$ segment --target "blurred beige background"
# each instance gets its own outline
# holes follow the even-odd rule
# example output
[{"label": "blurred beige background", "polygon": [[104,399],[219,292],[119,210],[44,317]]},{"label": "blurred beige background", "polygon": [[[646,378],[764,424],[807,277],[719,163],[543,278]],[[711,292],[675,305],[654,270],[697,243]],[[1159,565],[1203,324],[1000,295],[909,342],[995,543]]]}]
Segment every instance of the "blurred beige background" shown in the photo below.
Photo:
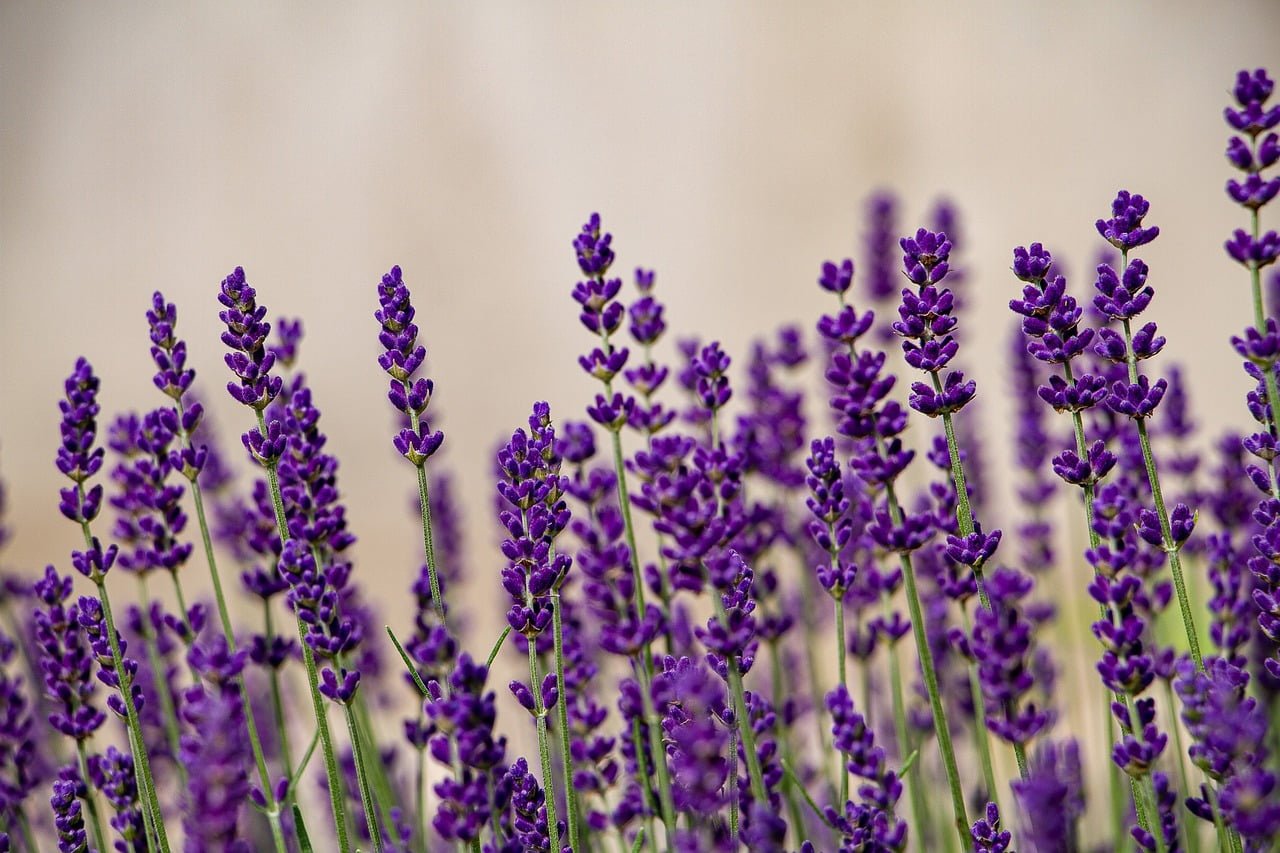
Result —
[{"label": "blurred beige background", "polygon": [[[471,525],[476,587],[496,596],[498,561],[491,550],[490,451],[540,397],[561,417],[578,416],[593,387],[574,362],[589,341],[568,295],[576,272],[569,241],[587,213],[598,208],[615,234],[621,269],[653,265],[673,330],[720,338],[740,357],[749,338],[786,319],[810,324],[828,304],[813,283],[820,261],[858,251],[865,195],[883,185],[902,192],[911,225],[940,192],[963,206],[975,332],[969,334],[990,432],[1000,436],[1012,245],[1044,239],[1081,271],[1099,246],[1091,224],[1121,185],[1148,194],[1164,236],[1146,254],[1161,292],[1153,312],[1187,370],[1202,418],[1211,432],[1242,419],[1245,383],[1225,340],[1248,319],[1246,279],[1219,247],[1242,216],[1224,197],[1222,106],[1237,67],[1279,63],[1280,4],[1118,3],[1114,4],[452,3],[3,3],[0,14],[0,472],[9,485],[15,540],[7,561],[31,570],[66,557],[78,534],[57,515],[54,465],[60,383],[77,354],[89,355],[102,375],[106,411],[155,405],[143,312],[155,287],[174,299],[206,392],[225,383],[214,298],[220,278],[241,263],[273,314],[303,315],[308,332],[302,356],[342,469],[363,579],[402,621],[421,543],[406,509],[412,471],[390,452],[391,415],[376,359],[374,282],[392,263],[402,264],[416,296],[448,437],[448,462],[461,474]],[[214,413],[226,439],[246,426],[243,413],[218,391]],[[1008,461],[993,440],[992,460]]]}]

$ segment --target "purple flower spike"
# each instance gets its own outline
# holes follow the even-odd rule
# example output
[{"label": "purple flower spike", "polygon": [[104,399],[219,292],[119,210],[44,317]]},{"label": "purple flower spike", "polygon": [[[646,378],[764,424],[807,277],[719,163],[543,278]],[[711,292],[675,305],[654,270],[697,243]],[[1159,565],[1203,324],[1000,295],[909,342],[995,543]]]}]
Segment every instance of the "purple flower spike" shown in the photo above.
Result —
[{"label": "purple flower spike", "polygon": [[1026,779],[1012,782],[1012,787],[1020,809],[1020,842],[1028,851],[1066,851],[1078,849],[1078,822],[1085,810],[1084,787],[1081,772],[1079,747],[1076,741],[1070,740],[1061,745],[1043,743],[1029,761],[1029,773]]},{"label": "purple flower spike", "polygon": [[984,816],[972,825],[971,834],[974,843],[973,850],[977,853],[1004,853],[1008,850],[1012,837],[1011,831],[1002,829],[999,807],[993,802],[986,805]]},{"label": "purple flower spike", "polygon": [[141,849],[145,844],[145,828],[136,781],[133,757],[110,745],[104,754],[91,756],[89,760],[89,774],[94,786],[101,791],[116,813],[111,820],[111,825],[124,843],[123,851]]},{"label": "purple flower spike", "polygon": [[92,677],[94,657],[80,625],[78,605],[68,604],[72,591],[71,577],[62,577],[49,565],[43,578],[35,583],[34,591],[39,603],[34,610],[34,636],[39,652],[41,669],[47,693],[55,702],[48,722],[59,732],[78,741],[88,739],[105,721],[105,714],[94,706],[95,685]]},{"label": "purple flower spike", "polygon": [[277,357],[267,349],[266,343],[271,327],[265,320],[266,308],[256,303],[256,291],[247,283],[243,269],[238,266],[222,283],[218,299],[225,309],[218,314],[228,329],[221,336],[222,341],[231,350],[223,359],[238,381],[228,382],[227,389],[233,399],[260,412],[265,409],[280,392],[283,379],[270,375]]},{"label": "purple flower spike", "polygon": [[1035,686],[1033,627],[1026,615],[1027,599],[1033,585],[1032,578],[1002,566],[989,577],[986,588],[992,604],[991,609],[978,608],[971,644],[972,654],[978,665],[978,674],[987,708],[987,727],[997,736],[1011,743],[1025,744],[1047,727],[1053,719],[1052,714],[1038,708],[1034,702],[1021,703]]},{"label": "purple flower spike", "polygon": [[1159,227],[1143,227],[1142,222],[1149,210],[1150,204],[1140,195],[1130,193],[1126,190],[1120,190],[1111,205],[1112,216],[1108,219],[1098,219],[1095,227],[1100,235],[1118,249],[1126,251],[1151,242],[1159,235]]},{"label": "purple flower spike", "polygon": [[696,384],[696,392],[703,406],[713,412],[723,407],[731,399],[732,393],[726,373],[730,365],[730,358],[721,348],[719,342],[713,342],[701,350],[692,365],[697,377]]},{"label": "purple flower spike", "polygon": [[88,361],[81,357],[64,383],[65,397],[59,404],[61,414],[61,442],[56,457],[56,464],[59,471],[73,482],[73,486],[60,490],[60,510],[65,517],[74,522],[86,524],[96,518],[101,506],[103,487],[98,484],[86,489],[86,482],[99,471],[103,463],[104,448],[95,446],[98,410],[97,395],[100,383]]},{"label": "purple flower spike", "polygon": [[77,785],[73,782],[59,779],[53,783],[53,792],[50,801],[54,817],[54,824],[58,839],[58,847],[61,853],[84,853],[89,850],[81,804],[77,796]]},{"label": "purple flower spike", "polygon": [[821,274],[818,279],[819,286],[824,290],[838,294],[845,294],[852,285],[854,274],[854,262],[850,259],[846,258],[838,264],[829,261],[823,262]]},{"label": "purple flower spike", "polygon": [[395,265],[379,282],[378,291],[380,306],[374,315],[381,325],[379,340],[384,349],[378,358],[379,364],[389,376],[388,398],[394,407],[408,418],[409,424],[398,433],[393,442],[397,451],[418,468],[441,447],[444,437],[442,432],[429,430],[425,417],[434,387],[430,379],[416,375],[426,359],[426,349],[418,343],[418,326],[414,323],[415,313],[408,287],[403,280],[401,268]]},{"label": "purple flower spike", "polygon": [[689,658],[669,658],[663,662],[663,670],[653,680],[653,699],[662,717],[662,726],[667,742],[675,806],[680,810],[703,816],[715,813],[724,802],[724,786],[730,769],[726,757],[729,736],[726,720],[731,716],[723,682],[704,667]]},{"label": "purple flower spike", "polygon": [[848,771],[865,781],[858,787],[859,808],[875,813],[870,822],[874,827],[873,836],[878,843],[869,849],[900,850],[905,844],[907,827],[905,821],[893,818],[895,807],[904,788],[896,773],[888,767],[884,750],[876,744],[875,735],[863,716],[857,712],[846,688],[842,684],[825,696],[826,706],[832,717],[833,745],[845,756]]},{"label": "purple flower spike", "polygon": [[903,255],[903,270],[909,280],[920,286],[935,284],[942,280],[948,272],[948,260],[952,245],[945,234],[932,232],[923,228],[919,228],[914,238],[904,236],[899,242]]}]

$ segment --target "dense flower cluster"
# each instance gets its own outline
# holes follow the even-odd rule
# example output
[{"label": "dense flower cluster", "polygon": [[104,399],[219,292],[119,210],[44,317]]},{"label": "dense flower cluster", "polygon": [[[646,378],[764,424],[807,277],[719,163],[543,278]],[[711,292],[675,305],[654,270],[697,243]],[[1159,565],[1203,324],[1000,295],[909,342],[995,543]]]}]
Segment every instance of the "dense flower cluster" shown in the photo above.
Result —
[{"label": "dense flower cluster", "polygon": [[[732,329],[679,336],[650,268],[617,278],[615,240],[593,213],[571,242],[577,271],[568,293],[593,341],[577,363],[597,386],[566,421],[541,401],[491,458],[498,532],[497,562],[464,550],[460,476],[446,454],[415,305],[398,265],[376,282],[369,335],[395,415],[393,449],[412,464],[422,548],[409,568],[406,632],[385,628],[364,595],[394,587],[395,567],[357,567],[356,540],[314,387],[302,371],[302,321],[272,321],[239,267],[218,288],[230,395],[250,426],[241,439],[255,475],[241,482],[219,449],[172,302],[156,291],[143,311],[160,408],[101,419],[99,377],[82,357],[63,384],[55,465],[66,481],[56,501],[80,543],[36,579],[0,570],[0,849],[160,851],[337,850],[587,853],[595,849],[698,851],[1069,851],[1131,847],[1150,851],[1271,850],[1280,834],[1280,415],[1280,317],[1261,276],[1280,256],[1280,240],[1260,219],[1280,190],[1280,114],[1267,73],[1243,70],[1231,92],[1228,195],[1249,220],[1224,246],[1250,278],[1254,318],[1230,343],[1245,364],[1250,434],[1229,433],[1205,453],[1189,368],[1153,373],[1154,358],[1178,348],[1154,323],[1158,280],[1136,252],[1160,237],[1147,197],[1120,189],[1095,227],[1103,243],[1087,301],[1071,294],[1063,265],[1040,241],[1013,249],[1006,478],[969,363],[978,327],[968,319],[958,208],[942,201],[902,236],[907,205],[883,191],[868,201],[861,257],[821,263],[816,284],[833,303],[806,331],[791,322],[737,350]],[[254,606],[229,608],[217,562],[230,560]],[[183,584],[203,561],[210,573],[218,617]],[[495,642],[476,603],[497,594],[506,616]],[[497,673],[532,725],[508,728]],[[97,523],[105,501],[114,515],[109,531]],[[112,608],[130,582],[139,598]]]}]

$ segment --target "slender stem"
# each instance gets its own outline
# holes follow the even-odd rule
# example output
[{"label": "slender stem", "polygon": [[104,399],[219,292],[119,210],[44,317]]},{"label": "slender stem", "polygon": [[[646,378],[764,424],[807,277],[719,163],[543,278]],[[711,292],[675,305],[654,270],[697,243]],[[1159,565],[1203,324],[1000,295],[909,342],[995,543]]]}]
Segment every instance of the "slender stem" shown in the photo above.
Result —
[{"label": "slender stem", "polygon": [[758,803],[767,804],[768,800],[767,792],[763,780],[763,774],[753,728],[749,716],[741,672],[736,660],[729,660],[729,676],[735,704],[737,706],[738,726],[742,736],[742,744],[747,764],[752,795]]},{"label": "slender stem", "polygon": [[179,723],[164,660],[160,655],[156,636],[150,621],[150,598],[146,572],[137,573],[142,611],[140,625],[143,639],[152,673],[153,685],[158,698],[166,737],[174,765],[178,771],[183,787],[187,786],[188,777],[187,770],[179,755],[180,744]]},{"label": "slender stem", "polygon": [[[102,605],[107,634],[114,661],[114,665],[126,711],[127,724],[133,730],[138,747],[133,758],[140,791],[145,791],[145,797],[152,814],[157,843],[162,853],[168,853],[169,847],[167,835],[147,752],[143,738],[140,721],[132,693],[132,680],[124,669],[114,618],[104,580],[99,575],[96,580],[98,592]],[[86,522],[85,532],[88,537],[88,526]]]},{"label": "slender stem", "polygon": [[[446,610],[442,596],[435,560],[429,491],[424,464],[417,466],[417,475],[422,528],[423,532],[424,550],[433,605],[441,624],[447,627]],[[412,428],[416,431],[418,427],[418,416],[410,413]]]},{"label": "slender stem", "polygon": [[729,731],[728,779],[727,778],[728,792],[729,822],[731,841],[731,849],[737,850],[739,844],[739,829],[740,825],[739,804],[740,800],[739,789],[738,762],[738,730],[736,726]]},{"label": "slender stem", "polygon": [[[902,568],[912,630],[931,708],[933,723],[952,800],[954,827],[959,835],[961,848],[969,847],[971,839],[963,792],[945,710],[941,697],[932,653],[925,634],[923,609],[921,605],[913,563],[909,553],[899,551],[899,559]],[[894,486],[891,482],[885,484],[885,495],[891,521],[896,525],[902,525],[903,515]],[[877,436],[877,449],[883,451]]]},{"label": "slender stem", "polygon": [[[1249,261],[1249,269],[1256,330],[1260,335],[1264,334],[1267,320],[1261,285],[1261,268],[1257,260]],[[1277,428],[1276,419],[1280,410],[1280,387],[1278,389],[1274,366],[1262,368],[1267,399],[1270,415],[1268,429],[1274,434]],[[1270,476],[1272,498],[1280,499],[1280,475],[1277,471],[1277,462],[1273,457],[1268,464]],[[1260,231],[1260,216],[1258,208],[1251,210],[1251,228],[1254,244],[1259,243]]]},{"label": "slender stem", "polygon": [[[840,685],[847,690],[847,641],[845,627],[844,602],[837,598],[834,603],[836,623],[836,639],[839,680]],[[841,768],[838,774],[839,782],[839,802],[842,807],[849,797],[849,772],[848,767],[849,757],[847,753],[842,752]],[[869,710],[864,707],[864,714]]]},{"label": "slender stem", "polygon": [[30,823],[24,811],[20,809],[17,813],[17,819],[20,831],[24,840],[25,848],[30,853],[38,853],[39,849],[38,844],[32,831]]},{"label": "slender stem", "polygon": [[[279,742],[281,761],[286,771],[293,765],[289,743],[288,728],[285,720],[279,668],[269,665],[269,682],[273,716]],[[263,599],[264,633],[267,645],[270,646],[274,635],[274,627],[271,607],[269,599]]]},{"label": "slender stem", "polygon": [[785,775],[796,789],[800,791],[804,799],[812,811],[819,819],[822,823],[830,828],[834,829],[824,812],[813,799],[805,787],[798,778],[793,768],[788,760],[783,759],[782,764]]},{"label": "slender stem", "polygon": [[568,815],[568,842],[573,853],[583,846],[582,829],[579,825],[577,794],[573,782],[573,772],[567,708],[568,698],[564,673],[564,643],[561,592],[558,586],[550,592],[553,620],[553,637],[557,687],[560,696],[556,707],[561,750],[561,758]]},{"label": "slender stem", "polygon": [[[1173,687],[1171,681],[1162,679],[1164,686],[1170,717],[1167,724],[1174,736],[1175,758],[1182,791],[1190,792],[1193,790],[1190,786],[1186,762],[1186,754],[1181,733],[1180,722],[1177,718]],[[1189,853],[1199,853],[1199,838],[1193,827],[1184,822],[1180,825],[1186,839]]]},{"label": "slender stem", "polygon": [[362,749],[360,743],[359,731],[353,707],[348,703],[343,703],[343,709],[352,746],[358,785],[362,806],[365,812],[367,828],[375,851],[381,853],[383,846],[381,831],[371,792]]},{"label": "slender stem", "polygon": [[801,574],[804,584],[804,592],[801,603],[804,621],[803,628],[805,636],[803,645],[812,707],[812,716],[816,730],[814,743],[818,746],[820,754],[820,768],[831,790],[835,791],[830,764],[831,752],[821,747],[826,740],[828,734],[824,725],[824,716],[821,711],[824,706],[823,692],[819,677],[818,652],[819,640],[818,621],[813,602],[819,595],[819,589],[815,584],[814,574],[807,564],[805,555],[796,548],[801,564]]},{"label": "slender stem", "polygon": [[[985,701],[976,665],[968,666],[968,677],[974,710],[974,734],[988,796],[991,801],[999,804],[998,789],[996,783],[986,715]],[[971,619],[962,602],[961,606],[962,622],[966,636],[972,636]]]},{"label": "slender stem", "polygon": [[1167,853],[1168,847],[1164,838],[1164,832],[1160,814],[1158,797],[1152,776],[1148,774],[1144,779],[1145,796],[1149,798],[1149,817],[1150,823],[1149,832],[1155,841],[1157,853]]},{"label": "slender stem", "polygon": [[[1163,549],[1168,555],[1184,629],[1191,656],[1198,670],[1203,671],[1204,667],[1183,571],[1180,553],[1181,545],[1174,541],[1167,509],[1164,501],[1158,472],[1153,455],[1145,417],[1138,417],[1136,423],[1147,477],[1161,528]],[[1126,354],[1130,383],[1137,383],[1139,375],[1133,346],[1130,320],[1121,321],[1126,343]]]},{"label": "slender stem", "polygon": [[[548,735],[546,710],[543,704],[536,643],[531,638],[528,643],[528,654],[531,692],[534,698],[534,711],[539,749],[551,850],[559,852],[560,848],[558,819]],[[565,700],[562,695],[558,701]]]},{"label": "slender stem", "polygon": [[643,799],[646,807],[645,811],[651,844],[656,837],[654,830],[653,816],[658,810],[653,800],[651,777],[648,771],[644,739],[641,732],[642,722],[637,719],[632,719],[631,739],[637,767],[637,776],[639,780]]},{"label": "slender stem", "polygon": [[[946,441],[950,460],[952,481],[957,497],[957,521],[962,536],[968,536],[976,531],[976,526],[971,504],[969,500],[966,478],[951,413],[944,413],[942,416]],[[982,564],[977,562],[972,568],[976,583],[980,601],[985,610],[992,611],[992,606],[987,593]],[[936,372],[931,374],[936,391],[942,393],[942,384]]]},{"label": "slender stem", "polygon": [[[774,638],[769,642],[774,708],[782,708],[784,700],[784,676],[781,638]],[[795,797],[795,780],[787,779],[783,790],[789,812],[794,840],[798,842],[804,837],[803,814]],[[776,715],[774,733],[780,748],[781,759],[791,762],[793,753],[789,729],[780,715]]]},{"label": "slender stem", "polygon": [[[109,849],[106,845],[101,815],[98,805],[95,790],[88,769],[87,747],[85,741],[77,738],[77,761],[82,782],[85,786],[86,794],[83,800],[89,814],[89,821],[95,844],[99,851],[105,851]],[[148,814],[144,808],[144,815]]]},{"label": "slender stem", "polygon": [[[415,797],[416,849],[423,853],[427,850],[426,819],[426,807],[427,771],[425,746],[416,747],[415,782]],[[419,718],[419,726],[422,722],[423,715],[420,711]]]},{"label": "slender stem", "polygon": [[[358,743],[360,753],[370,755],[365,764],[367,774],[371,776],[376,806],[391,837],[392,844],[397,848],[402,847],[405,840],[401,834],[399,824],[392,818],[392,812],[400,807],[397,795],[393,787],[385,765],[382,761],[367,704],[364,700],[364,692],[358,692],[355,698],[354,709],[360,740],[353,745],[354,750]],[[372,763],[372,768],[370,772],[368,763]]]},{"label": "slender stem", "polygon": [[[897,642],[891,642],[887,650],[889,667],[895,730],[900,755],[906,755],[912,747],[906,716],[903,684],[897,651]],[[922,775],[918,774],[906,782],[909,786],[913,821],[915,825],[915,835],[922,850],[927,841],[928,811],[924,796],[925,792]],[[918,761],[918,751],[910,754]],[[898,774],[900,778],[905,776],[905,769]],[[889,603],[886,598],[885,607],[889,610]]]},{"label": "slender stem", "polygon": [[[341,853],[350,853],[351,847],[346,820],[342,779],[337,762],[323,698],[318,690],[319,679],[314,655],[307,641],[307,627],[301,619],[297,619],[297,628],[313,709],[320,735],[325,762],[331,804],[339,846]],[[282,546],[290,539],[276,467],[272,464],[265,467],[276,522],[277,530]],[[267,430],[264,415],[259,411],[257,415],[259,431],[265,437]]]},{"label": "slender stem", "polygon": [[[235,637],[218,569],[198,475],[191,482],[190,488],[208,568],[214,592],[220,622],[229,651],[236,653]],[[257,727],[253,709],[242,673],[239,677],[242,708],[259,777],[261,790],[267,802],[267,813],[274,827],[280,821],[274,791]],[[184,430],[181,434],[184,447],[192,449],[193,442],[190,433]],[[180,398],[176,402],[179,424],[183,421],[184,408]],[[276,853],[286,853],[282,837],[276,845]],[[281,729],[282,749],[287,749],[287,739]]]}]

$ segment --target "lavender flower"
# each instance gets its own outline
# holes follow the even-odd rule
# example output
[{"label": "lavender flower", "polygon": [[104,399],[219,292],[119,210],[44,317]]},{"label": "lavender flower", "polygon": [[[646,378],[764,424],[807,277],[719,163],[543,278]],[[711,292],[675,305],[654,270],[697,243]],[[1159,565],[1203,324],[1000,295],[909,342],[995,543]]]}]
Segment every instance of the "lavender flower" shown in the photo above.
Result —
[{"label": "lavender flower", "polygon": [[81,805],[77,797],[77,787],[75,783],[61,779],[53,782],[53,792],[50,802],[54,817],[54,823],[58,838],[58,849],[63,853],[86,853],[89,849]]},{"label": "lavender flower", "polygon": [[147,849],[143,815],[139,801],[133,760],[131,756],[121,752],[113,746],[108,748],[104,754],[92,756],[89,763],[90,777],[94,786],[102,792],[115,811],[115,815],[111,820],[111,826],[121,837],[115,848],[123,853],[136,850],[141,851]]},{"label": "lavender flower", "polygon": [[93,657],[81,627],[79,607],[74,603],[68,604],[72,591],[71,577],[60,576],[52,566],[48,566],[42,579],[35,584],[34,591],[42,606],[36,606],[34,618],[36,642],[39,648],[41,667],[47,693],[56,706],[48,721],[56,730],[78,741],[87,740],[105,721],[105,715],[92,704],[96,687],[92,678]]},{"label": "lavender flower", "polygon": [[990,576],[987,587],[992,605],[991,609],[979,609],[975,621],[971,644],[986,705],[987,727],[999,737],[1011,743],[1024,745],[1049,725],[1053,718],[1052,713],[1040,709],[1033,701],[1021,704],[1034,687],[1032,627],[1025,617],[1025,601],[1033,586],[1032,579],[1013,570],[1002,567]]},{"label": "lavender flower", "polygon": [[895,772],[887,768],[884,750],[876,745],[875,736],[862,715],[856,711],[847,690],[841,685],[826,696],[826,704],[833,717],[832,731],[835,747],[848,756],[848,770],[865,781],[858,789],[861,808],[869,811],[870,815],[861,815],[859,822],[866,821],[871,831],[868,840],[874,850],[905,850],[907,826],[905,822],[894,818],[894,810],[902,791],[902,785]]},{"label": "lavender flower", "polygon": [[1019,836],[1021,846],[1030,853],[1063,853],[1078,849],[1078,820],[1084,813],[1083,784],[1078,743],[1071,740],[1060,745],[1045,743],[1033,754],[1028,778],[1011,783],[1022,817]]},{"label": "lavender flower", "polygon": [[973,839],[973,853],[1004,853],[1009,847],[1012,837],[1010,832],[1002,828],[999,808],[997,804],[992,802],[987,804],[984,816],[973,824],[971,831]]},{"label": "lavender flower", "polygon": [[0,823],[6,826],[14,826],[22,813],[24,801],[39,781],[40,766],[37,760],[33,730],[32,709],[26,686],[21,678],[10,674],[6,669],[16,654],[16,645],[4,632],[0,630]]},{"label": "lavender flower", "polygon": [[727,719],[731,716],[723,684],[707,670],[688,658],[668,658],[663,664],[663,672],[653,681],[654,700],[662,716],[662,725],[668,747],[676,809],[697,816],[714,814],[724,802],[724,788],[730,767],[725,757],[728,740]]},{"label": "lavender flower", "polygon": [[205,682],[188,689],[182,704],[184,718],[189,728],[182,738],[181,759],[191,770],[191,783],[183,802],[183,826],[187,835],[185,845],[187,853],[249,850],[238,832],[240,807],[251,792],[246,770],[251,760],[238,684],[247,652],[230,653],[223,638],[217,637],[207,649],[197,645],[191,654],[191,662]]},{"label": "lavender flower", "polygon": [[426,423],[425,416],[434,387],[432,380],[416,375],[425,360],[427,350],[417,342],[418,328],[414,321],[415,313],[408,288],[403,281],[400,266],[394,266],[382,279],[378,287],[380,307],[374,315],[383,328],[378,338],[384,349],[377,361],[390,377],[388,397],[394,407],[409,418],[409,426],[401,430],[394,441],[397,451],[416,466],[421,467],[441,446],[444,436],[440,431],[432,432]]},{"label": "lavender flower", "polygon": [[98,412],[97,394],[100,383],[87,359],[80,358],[64,384],[65,398],[58,403],[62,414],[61,427],[62,440],[56,456],[56,467],[75,485],[60,490],[60,510],[66,518],[85,526],[95,518],[100,510],[103,490],[101,484],[86,488],[86,484],[101,468],[105,451],[102,447],[95,447]]},{"label": "lavender flower", "polygon": [[[282,379],[271,374],[276,360],[275,354],[267,349],[266,340],[271,327],[265,320],[266,308],[257,304],[255,290],[247,283],[243,269],[238,266],[222,283],[218,299],[225,309],[218,315],[227,328],[220,338],[231,351],[223,357],[238,381],[228,382],[227,388],[232,398],[261,413],[281,391]],[[270,460],[274,446],[255,442],[245,437],[246,446],[257,456]]]}]

